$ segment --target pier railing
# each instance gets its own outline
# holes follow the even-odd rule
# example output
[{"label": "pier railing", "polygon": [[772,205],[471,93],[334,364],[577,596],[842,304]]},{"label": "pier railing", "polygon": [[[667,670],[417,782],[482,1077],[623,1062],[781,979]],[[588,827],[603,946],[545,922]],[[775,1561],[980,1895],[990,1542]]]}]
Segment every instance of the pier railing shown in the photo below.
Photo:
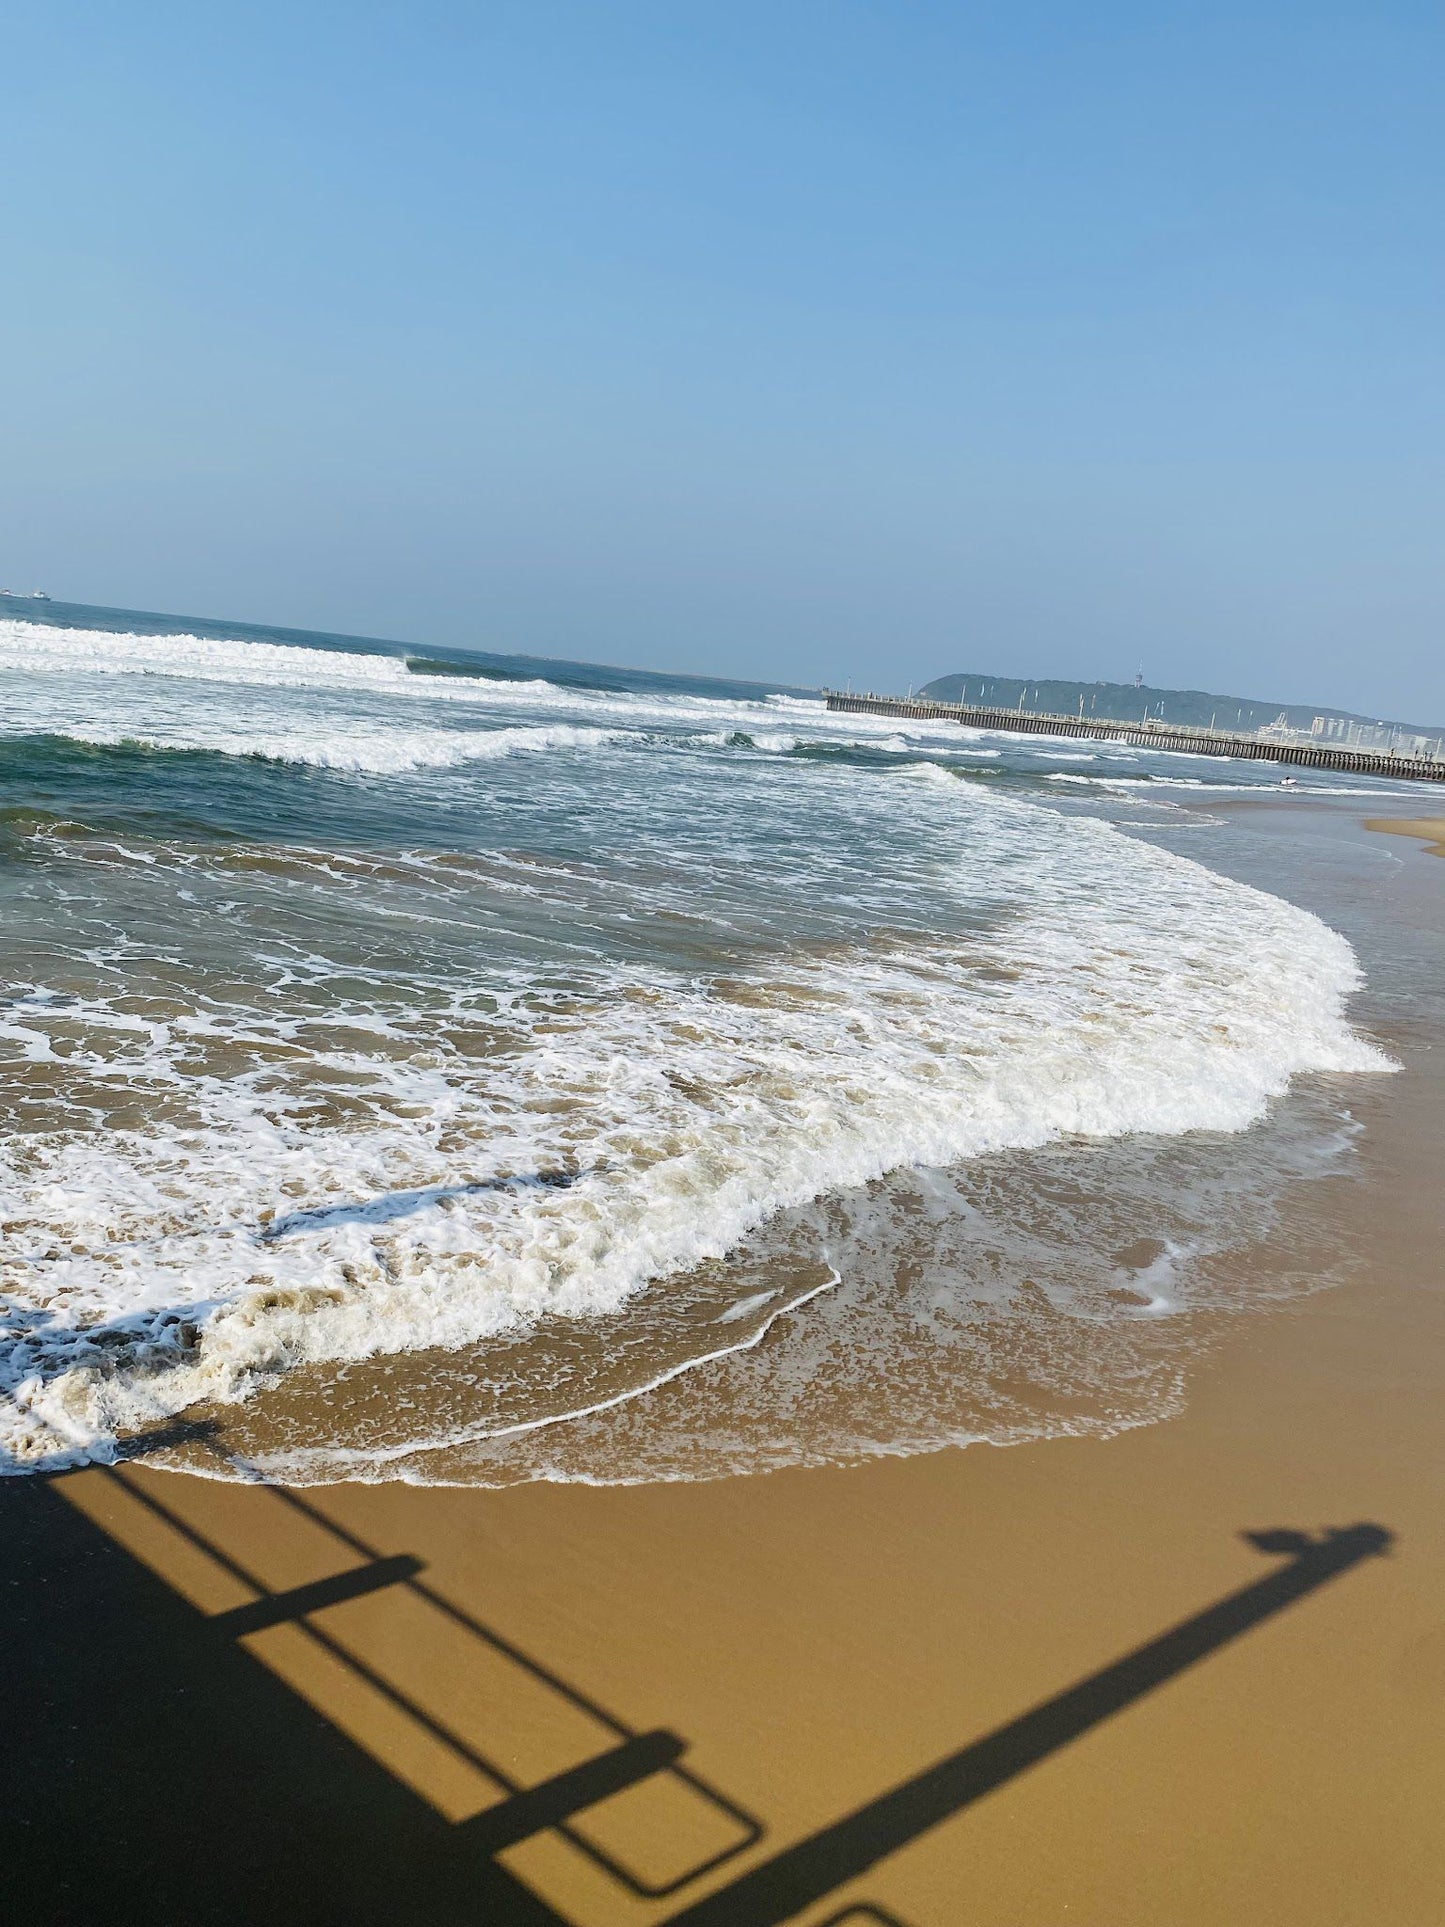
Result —
[{"label": "pier railing", "polygon": [[1013,734],[1089,738],[1155,750],[1266,761],[1279,764],[1340,771],[1399,780],[1420,780],[1445,784],[1445,760],[1317,743],[1303,743],[1150,720],[1129,721],[1081,717],[935,701],[823,690],[829,711],[877,714],[903,719],[952,721],[966,727]]}]

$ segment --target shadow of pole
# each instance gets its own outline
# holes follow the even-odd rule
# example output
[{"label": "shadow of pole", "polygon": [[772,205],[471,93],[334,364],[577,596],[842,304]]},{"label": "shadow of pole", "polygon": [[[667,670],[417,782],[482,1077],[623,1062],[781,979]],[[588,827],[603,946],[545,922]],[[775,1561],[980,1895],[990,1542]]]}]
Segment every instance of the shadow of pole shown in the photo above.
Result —
[{"label": "shadow of pole", "polygon": [[1365,1559],[1386,1553],[1394,1536],[1380,1525],[1365,1523],[1326,1532],[1318,1538],[1285,1529],[1245,1535],[1260,1551],[1291,1554],[1288,1565],[1224,1598],[1084,1680],[754,1868],[725,1887],[673,1914],[661,1927],[773,1927],[875,1866],[880,1860],[1009,1781],[1194,1664]]}]

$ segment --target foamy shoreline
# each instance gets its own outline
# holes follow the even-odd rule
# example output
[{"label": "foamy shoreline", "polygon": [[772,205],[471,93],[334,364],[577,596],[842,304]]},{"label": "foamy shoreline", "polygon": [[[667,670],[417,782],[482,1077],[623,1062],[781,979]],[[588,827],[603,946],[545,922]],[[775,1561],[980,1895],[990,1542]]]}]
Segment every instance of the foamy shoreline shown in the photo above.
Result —
[{"label": "foamy shoreline", "polygon": [[[636,1733],[667,1725],[712,1799],[658,1777],[638,1783],[609,1831],[575,1842],[547,1829],[504,1852],[505,1875],[574,1927],[629,1927],[657,1916],[586,1849],[599,1838],[653,1881],[682,1880],[668,1915],[839,1826],[1034,1708],[1047,1712],[1117,1661],[1272,1581],[1327,1530],[1367,1525],[1388,1547],[1142,1680],[1106,1720],[1053,1731],[1030,1769],[988,1780],[988,1795],[894,1809],[918,1820],[851,1879],[848,1860],[821,1858],[806,1919],[930,1925],[975,1912],[1018,1923],[1067,1918],[1083,1927],[1204,1927],[1265,1917],[1280,1927],[1432,1922],[1445,1874],[1439,1826],[1440,1575],[1445,1572],[1445,1413],[1435,1361],[1445,1352],[1445,1299],[1432,1287],[1445,1229],[1437,1167],[1445,1110],[1436,1006],[1384,1022],[1402,980],[1380,965],[1385,945],[1439,982],[1445,939],[1440,870],[1427,851],[1369,836],[1352,814],[1303,819],[1249,809],[1240,830],[1281,888],[1304,883],[1312,908],[1374,925],[1364,951],[1377,1033],[1402,1057],[1402,1075],[1359,1086],[1359,1166],[1314,1187],[1279,1233],[1277,1249],[1351,1250],[1359,1260],[1347,1285],[1229,1321],[1194,1359],[1172,1419],[1120,1434],[684,1485],[516,1487],[506,1491],[351,1485],[309,1493],[303,1516],[275,1492],[163,1476],[138,1466],[0,1486],[0,1507],[66,1506],[0,1543],[32,1584],[87,1557],[86,1626],[60,1656],[38,1616],[11,1658],[28,1682],[57,1665],[82,1775],[127,1718],[125,1764],[106,1791],[119,1812],[166,1784],[163,1755],[145,1789],[129,1785],[139,1740],[126,1682],[167,1680],[166,1744],[255,1852],[275,1834],[256,1808],[271,1798],[308,1848],[297,1891],[328,1871],[347,1811],[379,1816],[346,1849],[375,1892],[431,1893],[467,1817],[499,1806],[498,1786],[367,1678],[536,1784],[617,1743],[578,1714],[571,1691]],[[396,1584],[317,1616],[330,1650],[291,1622],[232,1646],[206,1621],[255,1597],[205,1546],[277,1591],[357,1567],[361,1554],[414,1559],[445,1613]],[[136,1824],[127,1837],[124,1877],[168,1893],[174,1836]],[[109,1894],[116,1861],[85,1858],[69,1813],[62,1822],[73,1896]],[[1328,877],[1307,863],[1315,836],[1360,860],[1331,906]],[[30,1867],[42,1865],[61,1786],[31,1798]],[[209,1853],[186,1864],[190,1891],[207,1892]]]}]

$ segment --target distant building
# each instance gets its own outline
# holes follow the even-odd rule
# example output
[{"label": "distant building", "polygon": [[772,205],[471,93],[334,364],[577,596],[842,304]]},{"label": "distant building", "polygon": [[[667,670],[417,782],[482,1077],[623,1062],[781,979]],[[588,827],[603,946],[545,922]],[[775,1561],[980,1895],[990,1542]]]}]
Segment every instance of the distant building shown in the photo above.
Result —
[{"label": "distant building", "polygon": [[1355,719],[1335,716],[1316,716],[1311,724],[1310,738],[1351,748],[1388,752],[1404,756],[1439,758],[1443,752],[1441,740],[1386,724],[1362,722]]}]

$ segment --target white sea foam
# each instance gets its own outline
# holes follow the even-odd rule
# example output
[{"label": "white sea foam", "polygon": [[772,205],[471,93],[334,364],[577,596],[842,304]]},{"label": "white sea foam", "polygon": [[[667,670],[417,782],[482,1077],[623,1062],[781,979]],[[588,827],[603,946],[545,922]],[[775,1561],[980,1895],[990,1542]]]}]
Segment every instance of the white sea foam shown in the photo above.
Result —
[{"label": "white sea foam", "polygon": [[[293,688],[375,688],[394,694],[420,684],[428,695],[448,694],[448,679],[414,676],[397,656],[178,634],[151,635],[57,627],[11,619],[0,619],[0,669],[17,669],[31,675],[58,674],[150,675],[214,682]],[[517,684],[513,688],[546,688],[546,684]]]},{"label": "white sea foam", "polygon": [[515,725],[484,729],[335,728],[324,734],[299,731],[251,731],[222,723],[210,725],[203,722],[148,730],[73,723],[63,732],[70,740],[95,745],[207,752],[318,768],[376,774],[398,774],[414,770],[453,768],[471,762],[493,761],[519,753],[539,753],[555,749],[588,749],[616,741],[619,732],[568,724]]},{"label": "white sea foam", "polygon": [[[777,694],[762,700],[610,691],[477,676],[414,674],[400,656],[181,634],[153,635],[74,629],[0,618],[0,736],[49,733],[84,742],[191,749],[378,774],[449,768],[525,749],[580,748],[603,741],[605,732],[656,730],[703,745],[745,735],[761,753],[788,754],[807,743],[995,762],[1007,753],[1032,770],[1042,761],[1146,762],[1176,767],[1203,760],[1183,752],[1137,750],[1103,741],[1082,753],[1074,738],[1026,737],[962,727],[947,720],[830,713],[820,699]],[[1052,773],[1048,780],[1110,789],[1169,785],[1218,792],[1226,785],[1195,776]],[[1298,795],[1390,795],[1403,787],[1332,784],[1307,771]],[[490,728],[457,728],[440,719],[470,712]],[[1270,786],[1279,779],[1235,780],[1241,792]],[[406,714],[430,707],[437,713],[432,728]],[[519,732],[545,728],[558,733],[525,737]]]},{"label": "white sea foam", "polygon": [[[73,629],[0,619],[0,671],[22,672],[27,678],[142,677],[185,683],[233,685],[245,688],[356,694],[410,702],[505,708],[563,707],[590,716],[613,716],[639,721],[710,721],[736,711],[755,719],[826,715],[822,701],[791,699],[752,702],[681,694],[644,695],[554,684],[538,679],[506,681],[478,673],[415,674],[399,656],[177,634],[157,636]],[[871,719],[862,719],[861,728],[867,734]]]},{"label": "white sea foam", "polygon": [[[1044,779],[1053,783],[1087,786],[1113,791],[1124,790],[1176,789],[1211,793],[1250,793],[1260,790],[1276,790],[1285,785],[1285,777],[1279,774],[1261,775],[1254,781],[1223,781],[1163,774],[1119,776],[1088,775],[1070,772],[1049,772]],[[1409,785],[1398,783],[1389,788],[1332,783],[1313,776],[1307,787],[1301,785],[1299,793],[1306,800],[1311,796],[1344,795],[1375,797],[1400,795]]]},{"label": "white sea foam", "polygon": [[[945,722],[922,723],[900,732],[896,719],[863,715],[831,716],[820,699],[777,695],[761,700],[676,694],[647,694],[555,685],[542,680],[506,681],[483,676],[417,674],[396,656],[180,634],[155,636],[57,627],[0,618],[0,676],[10,672],[24,676],[23,695],[8,703],[0,698],[0,725],[9,733],[47,729],[70,735],[64,719],[93,713],[95,729],[107,727],[111,706],[134,702],[134,739],[143,740],[142,723],[170,702],[190,713],[186,685],[214,692],[204,699],[214,706],[216,686],[324,699],[353,697],[365,704],[437,705],[503,712],[522,710],[569,718],[587,726],[747,732],[759,747],[783,752],[797,746],[800,726],[810,738],[851,741],[903,751],[911,741],[955,741],[964,734]],[[229,713],[243,720],[253,699],[250,694]],[[143,686],[132,699],[116,686],[132,680]],[[404,730],[409,726],[392,713],[389,725]],[[84,685],[93,681],[103,685],[88,697]],[[244,726],[232,732],[238,743],[247,740]]]},{"label": "white sea foam", "polygon": [[[899,1172],[871,1187],[821,1200],[777,1222],[728,1268],[735,1289],[790,1273],[789,1254],[823,1251],[841,1278],[799,1317],[779,1316],[769,1345],[676,1375],[663,1395],[616,1404],[607,1413],[509,1438],[486,1436],[475,1411],[475,1374],[497,1378],[513,1369],[493,1353],[459,1356],[450,1392],[430,1370],[428,1423],[391,1424],[378,1400],[376,1428],[338,1452],[328,1427],[275,1429],[259,1407],[247,1432],[276,1476],[305,1480],[400,1477],[427,1483],[507,1484],[539,1478],[600,1484],[710,1478],[801,1464],[840,1464],[987,1441],[996,1445],[1061,1436],[1107,1437],[1178,1412],[1188,1369],[1227,1317],[1343,1280],[1352,1261],[1300,1190],[1346,1169],[1358,1129],[1340,1116],[1338,1090],[1315,1083],[1282,1100],[1267,1123],[1246,1134],[1062,1142],[936,1170]],[[628,1327],[667,1316],[668,1292],[655,1289],[628,1311]],[[357,1371],[414,1391],[418,1376],[396,1360]],[[410,1436],[412,1451],[376,1451]]]},{"label": "white sea foam", "polygon": [[[139,1010],[128,992],[36,987],[0,1021],[12,1060],[40,1081],[89,1079],[88,1123],[14,1140],[0,1165],[11,1324],[0,1444],[18,1465],[54,1451],[57,1437],[84,1451],[203,1399],[240,1400],[297,1365],[468,1343],[556,1318],[616,1315],[648,1283],[721,1258],[777,1213],[905,1166],[936,1166],[1065,1137],[1245,1129],[1301,1071],[1379,1071],[1387,1061],[1348,1027],[1344,1005],[1359,976],[1349,946],[1311,915],[1088,820],[994,797],[927,764],[907,782],[847,773],[849,807],[944,853],[961,899],[983,887],[991,919],[971,937],[889,936],[802,948],[723,975],[617,963],[579,975],[564,994],[497,989],[480,1012],[466,986],[408,977],[402,1002],[384,1000],[389,965],[376,961],[374,998],[345,990],[361,968],[290,947],[264,1000],[233,985],[182,994],[168,976],[168,1005]],[[125,1121],[128,1090],[144,1121]]]}]

